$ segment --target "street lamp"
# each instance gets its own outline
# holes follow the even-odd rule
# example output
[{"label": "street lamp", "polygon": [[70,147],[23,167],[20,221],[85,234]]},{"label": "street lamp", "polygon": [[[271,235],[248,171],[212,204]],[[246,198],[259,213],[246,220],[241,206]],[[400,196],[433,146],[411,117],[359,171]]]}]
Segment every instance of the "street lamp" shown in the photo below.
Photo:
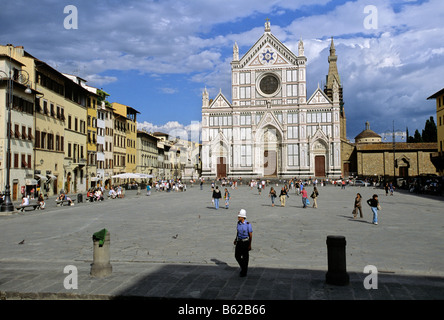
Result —
[{"label": "street lamp", "polygon": [[[5,72],[0,70],[0,74],[2,73],[6,76],[7,82],[7,102],[8,114],[6,130],[7,132],[7,141],[6,164],[6,171],[5,192],[5,196],[4,200],[0,206],[0,212],[10,212],[14,211],[14,206],[11,200],[10,184],[11,152],[11,112],[13,105],[13,86],[14,80],[23,85],[27,85],[29,77],[29,74],[25,70],[21,70],[17,71],[17,75],[13,79],[12,74],[12,66],[10,62],[9,69],[9,75]],[[29,94],[33,93],[29,86],[25,89],[25,93]]]},{"label": "street lamp", "polygon": [[[395,131],[395,129],[394,125],[395,121],[393,119],[392,138],[393,157],[393,180],[394,185],[397,185],[396,176],[396,159],[395,155],[396,149],[395,139],[396,135],[401,136],[402,141],[404,139],[404,135],[403,131],[400,135],[400,133],[398,133],[402,131],[398,130]],[[386,135],[384,138],[385,142],[387,139]]]}]

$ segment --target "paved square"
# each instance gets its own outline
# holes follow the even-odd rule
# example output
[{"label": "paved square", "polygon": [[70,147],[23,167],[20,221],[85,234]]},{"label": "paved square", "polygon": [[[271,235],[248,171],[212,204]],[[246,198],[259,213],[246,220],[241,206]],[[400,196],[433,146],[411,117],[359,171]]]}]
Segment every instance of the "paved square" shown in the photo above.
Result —
[{"label": "paved square", "polygon": [[[267,186],[260,196],[257,190],[244,185],[235,190],[228,188],[231,194],[230,208],[225,210],[223,200],[218,211],[212,205],[210,184],[205,184],[203,191],[197,186],[191,187],[185,192],[152,192],[151,196],[146,196],[144,190],[138,196],[134,190],[127,191],[124,199],[107,200],[100,203],[79,203],[72,207],[55,207],[53,198],[48,200],[47,210],[21,213],[0,217],[0,292],[7,298],[34,298],[77,297],[89,299],[124,296],[217,299],[376,299],[444,299],[444,253],[443,236],[444,226],[443,199],[398,192],[393,196],[386,196],[382,189],[348,186],[345,190],[335,186],[319,187],[318,208],[302,208],[301,197],[291,191],[284,207],[280,207],[278,200],[272,208]],[[346,237],[346,258],[351,284],[345,288],[325,285],[325,274],[328,268],[326,239],[328,235],[342,235]],[[237,212],[242,208],[247,209],[247,219],[254,226],[249,276],[239,281],[239,269],[234,257],[233,241],[236,233]],[[92,234],[104,228],[110,230],[112,275],[103,279],[91,278],[89,273],[93,255]],[[366,275],[363,271],[366,265],[374,265],[378,269],[380,290],[365,290],[362,283]],[[62,270],[67,264],[78,268],[78,290],[66,290],[62,283],[67,275]],[[378,194],[382,207],[378,226],[371,224],[372,213],[366,202],[374,193]],[[351,213],[357,191],[362,194],[364,218],[354,220]],[[309,195],[313,186],[307,186]]]}]

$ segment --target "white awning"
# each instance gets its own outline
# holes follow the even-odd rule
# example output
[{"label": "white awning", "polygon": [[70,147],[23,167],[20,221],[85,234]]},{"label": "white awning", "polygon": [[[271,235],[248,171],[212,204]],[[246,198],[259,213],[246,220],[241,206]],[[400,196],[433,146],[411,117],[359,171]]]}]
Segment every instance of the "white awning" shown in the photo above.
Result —
[{"label": "white awning", "polygon": [[25,181],[26,185],[37,185],[38,183],[39,182],[35,179],[26,179]]},{"label": "white awning", "polygon": [[38,174],[35,174],[35,178],[36,176],[40,181],[44,183],[45,181],[46,183],[47,178],[46,176]]},{"label": "white awning", "polygon": [[132,179],[130,178],[134,179],[147,178],[152,178],[153,176],[151,175],[139,173],[120,173],[122,174],[113,175],[112,178],[117,178],[128,179],[126,178]]},{"label": "white awning", "polygon": [[53,180],[57,179],[57,177],[51,174],[47,174],[47,178],[48,177]]}]

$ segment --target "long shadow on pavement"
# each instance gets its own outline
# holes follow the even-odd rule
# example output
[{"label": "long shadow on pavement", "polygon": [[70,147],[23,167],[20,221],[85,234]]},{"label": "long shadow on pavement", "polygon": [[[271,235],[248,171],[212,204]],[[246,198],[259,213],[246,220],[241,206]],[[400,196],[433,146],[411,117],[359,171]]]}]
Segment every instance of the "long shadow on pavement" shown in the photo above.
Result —
[{"label": "long shadow on pavement", "polygon": [[349,284],[344,286],[329,285],[325,281],[326,271],[301,269],[285,269],[254,267],[249,269],[248,276],[244,278],[239,278],[239,268],[229,266],[224,262],[213,259],[216,265],[212,266],[173,264],[165,265],[155,272],[144,276],[135,283],[120,290],[114,294],[114,299],[130,299],[134,298],[157,299],[249,300],[425,300],[435,300],[444,298],[444,278],[440,277],[420,276],[411,276],[379,273],[377,279],[378,289],[365,289],[364,281],[368,274],[349,272],[350,280]]}]

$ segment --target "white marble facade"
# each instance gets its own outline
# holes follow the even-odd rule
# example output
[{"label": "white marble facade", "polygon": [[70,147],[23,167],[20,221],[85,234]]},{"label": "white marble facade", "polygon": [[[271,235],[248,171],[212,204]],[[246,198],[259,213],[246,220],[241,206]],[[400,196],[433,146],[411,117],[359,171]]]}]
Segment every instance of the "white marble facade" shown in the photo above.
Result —
[{"label": "white marble facade", "polygon": [[306,91],[306,65],[307,59],[304,55],[304,47],[302,39],[299,43],[298,54],[294,54],[271,33],[270,23],[266,21],[264,34],[240,60],[238,45],[234,44],[232,67],[232,103],[220,92],[211,102],[207,90],[203,91],[202,110],[202,176],[211,179],[218,177],[249,178],[265,177],[271,179],[286,179],[294,177],[305,178],[324,177],[335,178],[341,175],[340,107],[338,85],[334,85],[332,101],[319,87],[308,99]]}]

